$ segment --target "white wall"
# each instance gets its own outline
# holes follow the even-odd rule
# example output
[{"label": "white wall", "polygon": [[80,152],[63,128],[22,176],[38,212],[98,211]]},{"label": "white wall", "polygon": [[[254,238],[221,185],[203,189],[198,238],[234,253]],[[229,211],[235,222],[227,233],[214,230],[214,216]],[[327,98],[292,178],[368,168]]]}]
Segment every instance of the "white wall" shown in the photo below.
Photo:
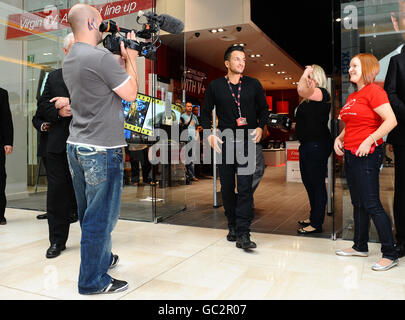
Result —
[{"label": "white wall", "polygon": [[[186,32],[190,31],[210,29],[225,26],[249,23],[251,19],[250,8],[250,0],[186,0],[185,11],[186,22],[185,27]],[[172,0],[170,0],[171,4]]]}]

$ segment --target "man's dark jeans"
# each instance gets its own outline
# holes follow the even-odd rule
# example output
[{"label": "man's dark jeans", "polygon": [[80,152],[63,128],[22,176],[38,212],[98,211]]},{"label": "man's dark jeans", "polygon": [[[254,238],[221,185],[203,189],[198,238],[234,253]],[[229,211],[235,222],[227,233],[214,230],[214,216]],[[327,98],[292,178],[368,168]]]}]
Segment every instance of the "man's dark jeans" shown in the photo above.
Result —
[{"label": "man's dark jeans", "polygon": [[[233,147],[236,155],[236,144],[243,143],[245,156],[247,156],[248,144],[249,143],[246,139],[244,142],[239,142],[229,143],[225,141],[222,147],[222,164],[218,164],[221,186],[222,198],[226,216],[228,220],[228,226],[236,229],[237,236],[250,232],[250,226],[254,216],[252,207],[253,205],[253,196],[252,185],[254,169],[252,173],[248,175],[244,175],[238,174],[238,168],[247,168],[247,164],[240,164],[234,156],[234,164],[226,164],[226,154],[230,151],[227,149]],[[255,158],[256,152],[254,149],[254,154],[251,160],[256,167],[256,163]],[[237,195],[235,192],[235,175],[237,182]]]},{"label": "man's dark jeans", "polygon": [[347,150],[345,150],[345,169],[347,181],[350,191],[351,199],[354,209],[354,242],[353,249],[362,252],[368,252],[369,228],[369,222],[371,217],[376,227],[382,247],[383,258],[394,260],[398,258],[397,254],[394,248],[394,243],[391,222],[381,203],[379,193],[379,175],[380,169],[383,159],[383,150],[381,145],[375,149],[374,153],[364,157],[357,157]]}]

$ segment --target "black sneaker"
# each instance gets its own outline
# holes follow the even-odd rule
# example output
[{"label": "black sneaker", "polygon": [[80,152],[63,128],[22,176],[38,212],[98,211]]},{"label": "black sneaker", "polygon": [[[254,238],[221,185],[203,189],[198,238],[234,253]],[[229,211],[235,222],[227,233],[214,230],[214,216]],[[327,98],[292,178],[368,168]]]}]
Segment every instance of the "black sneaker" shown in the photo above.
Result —
[{"label": "black sneaker", "polygon": [[112,279],[109,285],[99,293],[114,293],[121,292],[127,290],[128,286],[128,283],[125,281],[119,280],[112,278]]},{"label": "black sneaker", "polygon": [[248,249],[253,249],[257,247],[256,243],[251,241],[249,233],[246,233],[237,238],[236,242],[236,246],[237,248]]},{"label": "black sneaker", "polygon": [[114,269],[117,265],[119,261],[119,256],[114,254],[113,257],[113,259],[109,268],[110,269]]},{"label": "black sneaker", "polygon": [[6,225],[7,223],[6,218],[5,217],[1,217],[0,220],[0,225]]},{"label": "black sneaker", "polygon": [[229,232],[227,236],[227,240],[231,242],[237,241],[236,240],[236,231],[234,227],[229,227]]}]

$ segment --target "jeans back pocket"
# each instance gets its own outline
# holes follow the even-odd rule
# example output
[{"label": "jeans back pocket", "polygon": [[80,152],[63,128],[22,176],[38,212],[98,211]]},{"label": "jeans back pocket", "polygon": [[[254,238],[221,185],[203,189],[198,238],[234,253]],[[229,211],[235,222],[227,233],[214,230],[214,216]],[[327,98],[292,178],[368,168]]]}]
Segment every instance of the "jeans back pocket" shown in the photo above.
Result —
[{"label": "jeans back pocket", "polygon": [[95,186],[107,180],[107,151],[98,151],[93,147],[89,147],[79,146],[77,149],[77,153],[78,159],[83,169],[86,183],[90,185]]}]

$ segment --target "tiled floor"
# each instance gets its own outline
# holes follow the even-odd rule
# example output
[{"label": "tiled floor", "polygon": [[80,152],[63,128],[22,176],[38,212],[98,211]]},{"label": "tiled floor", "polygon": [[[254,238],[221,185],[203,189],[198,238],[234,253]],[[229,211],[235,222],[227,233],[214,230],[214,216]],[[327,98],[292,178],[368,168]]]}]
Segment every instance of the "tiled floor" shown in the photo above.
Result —
[{"label": "tiled floor", "polygon": [[140,299],[150,300],[253,299],[257,300],[268,299],[405,299],[405,262],[387,272],[374,272],[370,266],[380,258],[380,244],[370,243],[370,256],[366,258],[347,258],[335,256],[334,250],[352,245],[347,241],[257,233],[252,233],[253,240],[257,242],[258,248],[252,252],[244,252],[225,240],[226,230],[164,224],[158,224],[120,220],[113,233],[113,252],[120,254],[120,264],[111,272],[111,276],[129,281],[129,289],[125,292],[109,295],[83,296],[77,293],[77,282],[79,266],[80,228],[77,222],[72,225],[66,250],[56,259],[45,259],[45,252],[48,246],[48,229],[46,221],[36,219],[37,211],[6,209],[8,224],[0,227],[0,300],[65,299],[123,300]]}]

